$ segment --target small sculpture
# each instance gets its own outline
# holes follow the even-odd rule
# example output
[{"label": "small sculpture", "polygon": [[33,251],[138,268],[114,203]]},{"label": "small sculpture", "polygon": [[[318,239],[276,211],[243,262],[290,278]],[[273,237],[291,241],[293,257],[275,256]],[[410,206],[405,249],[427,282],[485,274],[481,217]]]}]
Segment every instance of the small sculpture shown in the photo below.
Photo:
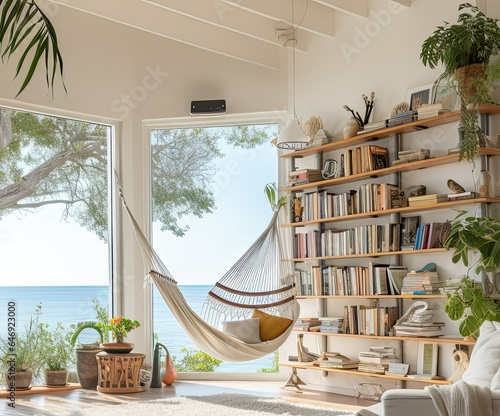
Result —
[{"label": "small sculpture", "polygon": [[409,111],[409,104],[405,102],[400,102],[396,106],[395,105],[391,111],[390,116],[393,117],[399,114]]},{"label": "small sculpture", "polygon": [[451,179],[450,178],[447,182],[447,185],[450,190],[454,193],[462,193],[467,191],[459,184],[453,180]]},{"label": "small sculpture", "polygon": [[304,133],[310,138],[311,142],[314,140],[316,134],[319,130],[323,128],[323,124],[321,119],[319,117],[311,116],[304,124]]}]

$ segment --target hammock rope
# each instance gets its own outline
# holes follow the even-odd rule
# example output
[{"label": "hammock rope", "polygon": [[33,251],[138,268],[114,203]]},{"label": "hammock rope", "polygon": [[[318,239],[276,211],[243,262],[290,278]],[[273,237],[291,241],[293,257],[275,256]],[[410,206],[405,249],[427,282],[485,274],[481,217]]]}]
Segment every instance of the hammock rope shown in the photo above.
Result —
[{"label": "hammock rope", "polygon": [[[274,214],[267,228],[243,255],[215,285],[210,291],[199,315],[191,309],[177,285],[177,283],[147,239],[131,212],[125,200],[121,187],[118,182],[118,189],[124,210],[130,221],[146,267],[148,271],[145,281],[153,281],[173,315],[197,347],[216,358],[229,362],[241,362],[260,358],[275,351],[288,338],[299,315],[300,308],[295,298],[294,275],[293,264],[284,258],[291,258],[291,238],[287,238],[287,233],[279,225],[284,219],[284,210],[278,209]],[[246,343],[237,338],[218,329],[223,321],[232,321],[250,318],[256,308],[270,315],[291,319],[292,323],[283,334],[272,340],[253,344]]]}]

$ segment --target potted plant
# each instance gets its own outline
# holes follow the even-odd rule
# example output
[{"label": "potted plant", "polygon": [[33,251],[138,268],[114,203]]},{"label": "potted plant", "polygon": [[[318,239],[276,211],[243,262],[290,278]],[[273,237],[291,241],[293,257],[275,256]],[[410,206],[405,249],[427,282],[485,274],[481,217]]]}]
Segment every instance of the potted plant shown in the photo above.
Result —
[{"label": "potted plant", "polygon": [[459,4],[459,16],[456,24],[446,23],[438,28],[423,42],[420,57],[424,65],[434,69],[441,63],[444,68],[444,76],[448,77],[456,86],[461,105],[461,115],[460,128],[462,136],[460,143],[460,159],[475,160],[479,146],[485,147],[486,137],[478,124],[478,105],[493,102],[490,95],[491,84],[500,77],[500,65],[496,63],[490,63],[490,59],[500,53],[500,31],[499,20],[490,18],[469,3]]},{"label": "potted plant", "polygon": [[42,310],[42,306],[38,305],[34,315],[31,316],[29,324],[24,326],[24,331],[14,331],[5,337],[0,338],[0,368],[5,374],[8,389],[15,382],[15,390],[25,389],[29,388],[33,378],[39,376],[43,363],[43,358],[41,355],[41,347],[43,343],[44,325],[39,321]]},{"label": "potted plant", "polygon": [[[98,369],[96,357],[96,354],[103,350],[100,346],[103,342],[103,334],[100,327],[97,322],[91,321],[86,322],[81,322],[76,325],[74,332],[71,338],[70,342],[73,347],[78,347],[75,349],[76,357],[77,373],[79,382],[83,389],[95,390],[97,388],[98,376]],[[88,344],[77,344],[78,337],[84,329],[93,329],[98,333],[99,338],[96,342]]]},{"label": "potted plant", "polygon": [[[468,217],[466,212],[462,211],[452,223],[451,230],[445,244],[445,248],[454,250],[452,258],[453,263],[462,262],[468,269],[467,274],[463,276],[458,285],[448,297],[445,307],[445,311],[452,320],[464,318],[459,327],[460,334],[464,336],[477,337],[481,326],[484,321],[500,321],[500,300],[492,297],[496,293],[500,293],[500,274],[500,220],[489,217]],[[470,271],[476,274],[483,273],[483,282],[478,281],[469,275]],[[474,258],[473,264],[469,261]]]},{"label": "potted plant", "polygon": [[67,370],[68,366],[74,362],[73,347],[70,340],[71,336],[61,323],[57,323],[56,327],[52,330],[46,330],[45,333],[42,349],[42,354],[44,358],[46,367],[45,372],[45,384],[49,386],[57,386],[66,385],[68,372]]},{"label": "potted plant", "polygon": [[110,352],[116,352],[120,350],[124,352],[129,352],[134,348],[134,344],[124,342],[124,338],[126,338],[129,332],[139,327],[140,323],[136,320],[132,320],[119,315],[119,316],[113,317],[106,323],[99,323],[97,324],[105,334],[110,332],[112,338],[115,342],[103,344],[104,350]]}]

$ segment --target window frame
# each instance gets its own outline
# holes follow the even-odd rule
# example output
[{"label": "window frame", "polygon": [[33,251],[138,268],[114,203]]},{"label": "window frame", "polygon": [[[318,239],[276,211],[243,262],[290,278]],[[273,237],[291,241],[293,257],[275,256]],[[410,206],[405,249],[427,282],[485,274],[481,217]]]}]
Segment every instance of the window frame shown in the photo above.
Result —
[{"label": "window frame", "polygon": [[[270,111],[266,112],[247,113],[223,115],[186,117],[159,119],[143,119],[143,156],[144,176],[143,189],[145,190],[144,211],[149,216],[146,228],[146,235],[151,241],[152,237],[152,188],[151,180],[152,168],[150,156],[151,152],[150,143],[150,135],[152,130],[165,129],[174,129],[204,127],[231,126],[249,124],[277,124],[279,132],[286,122],[287,111]],[[276,373],[218,373],[214,372],[202,373],[179,373],[178,380],[234,380],[251,381],[255,380],[276,381],[285,380],[287,372],[281,369]],[[153,302],[151,289],[149,296],[148,319],[153,329]],[[280,164],[278,163],[277,177],[279,178]],[[151,341],[153,336],[151,332]]]}]

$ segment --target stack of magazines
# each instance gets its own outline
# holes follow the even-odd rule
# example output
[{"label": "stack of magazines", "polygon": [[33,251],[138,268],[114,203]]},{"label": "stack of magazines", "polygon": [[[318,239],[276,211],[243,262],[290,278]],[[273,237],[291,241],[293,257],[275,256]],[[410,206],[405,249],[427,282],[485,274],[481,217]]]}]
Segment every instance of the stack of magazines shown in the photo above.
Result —
[{"label": "stack of magazines", "polygon": [[360,352],[358,355],[359,363],[358,367],[358,371],[380,374],[384,374],[388,368],[390,363],[399,363],[400,361],[395,355],[395,348],[391,347],[370,347],[369,351]]}]

